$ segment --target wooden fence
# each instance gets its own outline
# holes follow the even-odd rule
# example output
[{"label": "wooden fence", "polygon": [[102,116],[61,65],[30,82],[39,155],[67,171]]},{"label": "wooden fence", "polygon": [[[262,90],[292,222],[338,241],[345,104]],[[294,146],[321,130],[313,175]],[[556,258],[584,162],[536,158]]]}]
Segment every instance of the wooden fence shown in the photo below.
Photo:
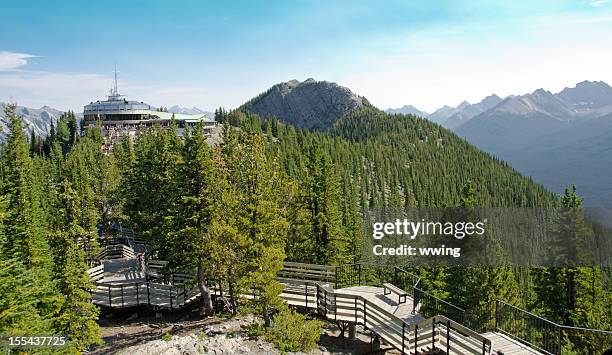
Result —
[{"label": "wooden fence", "polygon": [[126,245],[122,244],[116,244],[112,245],[108,245],[103,247],[101,252],[98,255],[98,259],[102,260],[105,259],[133,258],[135,257],[134,250],[130,247]]},{"label": "wooden fence", "polygon": [[92,302],[98,305],[115,308],[133,307],[140,305],[156,306],[157,307],[171,309],[178,309],[198,298],[200,294],[199,290],[196,286],[186,284],[176,285],[172,285],[154,282],[148,282],[140,282],[117,284],[112,284],[101,282],[94,283],[95,288],[92,292]]}]

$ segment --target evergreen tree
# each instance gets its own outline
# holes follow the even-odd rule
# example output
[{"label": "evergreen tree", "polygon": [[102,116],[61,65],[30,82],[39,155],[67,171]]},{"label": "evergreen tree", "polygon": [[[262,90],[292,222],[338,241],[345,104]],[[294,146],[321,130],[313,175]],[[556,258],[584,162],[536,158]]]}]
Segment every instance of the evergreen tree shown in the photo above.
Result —
[{"label": "evergreen tree", "polygon": [[340,198],[339,181],[330,158],[319,149],[315,147],[311,153],[308,172],[307,189],[307,201],[310,214],[313,241],[314,257],[313,261],[323,265],[331,263],[341,264],[348,261],[349,243],[342,227],[342,216],[340,206]]},{"label": "evergreen tree", "polygon": [[56,257],[55,263],[59,289],[65,298],[56,321],[56,328],[69,338],[71,347],[77,351],[81,351],[90,345],[102,343],[99,333],[99,327],[96,321],[100,310],[93,304],[89,302],[91,297],[89,290],[94,289],[86,270],[85,253],[79,241],[89,235],[91,231],[81,225],[83,213],[79,211],[82,207],[77,191],[72,188],[67,180],[64,180],[59,192],[59,205],[57,211],[60,215],[60,223],[55,234],[53,245]]},{"label": "evergreen tree", "polygon": [[182,158],[182,142],[176,133],[177,128],[174,122],[169,129],[154,128],[137,137],[134,147],[134,154],[135,158],[132,171],[127,182],[126,201],[126,213],[130,221],[142,234],[151,243],[157,246],[163,245],[165,221],[173,207],[171,205],[177,201],[176,185],[177,170]]},{"label": "evergreen tree", "polygon": [[30,275],[21,281],[26,283],[33,282],[36,286],[31,291],[32,296],[38,300],[36,306],[38,313],[46,320],[52,320],[58,307],[61,302],[61,298],[56,290],[52,275],[53,263],[43,221],[43,212],[40,206],[40,198],[36,180],[33,174],[34,169],[32,159],[29,154],[28,143],[24,133],[21,120],[15,113],[15,105],[5,105],[5,116],[9,121],[9,132],[2,156],[2,195],[6,200],[6,217],[3,228],[4,236],[2,243],[4,259],[14,270],[23,267]]},{"label": "evergreen tree", "polygon": [[[519,306],[519,294],[518,285],[513,270],[503,262],[504,254],[502,250],[497,247],[497,241],[490,231],[485,231],[485,235],[467,237],[459,243],[462,249],[461,253],[473,258],[470,266],[456,266],[448,268],[447,281],[448,300],[452,303],[467,310],[469,326],[477,330],[487,320],[492,318],[492,308],[488,306],[494,304],[497,299]],[[476,204],[476,188],[472,182],[468,181],[461,190],[460,204],[459,209],[453,210],[455,221],[477,223],[477,217],[473,208]]]},{"label": "evergreen tree", "polygon": [[170,262],[171,267],[184,270],[197,269],[197,283],[203,298],[203,314],[210,314],[214,311],[211,299],[211,292],[206,282],[210,275],[211,269],[215,267],[214,250],[215,240],[211,238],[211,227],[214,204],[214,198],[213,189],[216,175],[211,152],[206,142],[203,126],[200,122],[195,127],[192,133],[188,131],[183,148],[183,159],[178,168],[177,181],[177,190],[179,201],[174,205],[175,209],[168,218],[170,230],[165,244],[160,246],[160,254],[165,256]]},{"label": "evergreen tree", "polygon": [[263,138],[257,134],[246,134],[241,145],[233,151],[237,154],[230,157],[229,162],[232,179],[241,209],[236,212],[237,232],[243,235],[246,242],[246,273],[243,283],[251,287],[256,296],[256,304],[264,319],[266,326],[269,326],[273,312],[278,308],[281,301],[278,297],[283,288],[276,279],[277,272],[282,268],[285,257],[284,250],[288,227],[285,215],[289,200],[282,199],[287,196],[283,187],[283,179],[279,173],[278,166],[275,159],[266,156]]},{"label": "evergreen tree", "polygon": [[6,201],[3,195],[0,199],[0,334],[9,335],[48,334],[52,333],[51,322],[42,315],[37,307],[38,302],[37,279],[24,265],[7,250],[6,235],[4,226],[6,215],[5,211]]},{"label": "evergreen tree", "polygon": [[[589,251],[593,240],[593,229],[586,221],[582,208],[582,199],[577,195],[575,185],[572,189],[566,188],[560,204],[557,220],[550,232],[551,236],[550,262],[553,267],[533,269],[532,273],[534,278],[534,288],[536,296],[533,307],[546,318],[564,325],[587,327],[602,329],[610,329],[611,321],[606,315],[606,308],[610,299],[610,294],[604,290],[602,284],[603,276],[600,268],[593,265],[592,256]],[[569,336],[568,340],[572,342],[574,350],[587,353],[592,353],[598,349],[596,344],[597,340],[578,336],[574,334]]]}]

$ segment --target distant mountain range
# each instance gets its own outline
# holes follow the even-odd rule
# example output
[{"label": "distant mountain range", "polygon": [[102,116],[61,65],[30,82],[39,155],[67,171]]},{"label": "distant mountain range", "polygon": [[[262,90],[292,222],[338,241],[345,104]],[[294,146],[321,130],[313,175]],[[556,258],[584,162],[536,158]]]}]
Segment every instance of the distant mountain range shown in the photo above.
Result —
[{"label": "distant mountain range", "polygon": [[212,112],[203,110],[196,107],[188,108],[176,105],[169,108],[168,107],[168,112],[169,112],[180,114],[199,115],[205,115],[210,118],[214,118],[214,113]]},{"label": "distant mountain range", "polygon": [[531,93],[502,99],[495,95],[488,96],[479,103],[472,105],[465,102],[454,108],[445,106],[430,114],[423,116],[452,130],[473,144],[507,161],[524,174],[529,175],[555,192],[561,192],[566,185],[576,183],[581,194],[585,197],[587,205],[612,207],[612,154],[612,87],[602,81],[583,81],[570,88],[566,88],[555,94],[540,88]]},{"label": "distant mountain range", "polygon": [[262,117],[278,117],[293,125],[310,129],[325,129],[329,127],[339,118],[356,109],[372,106],[366,99],[355,94],[349,89],[338,84],[325,81],[317,81],[311,78],[302,82],[294,80],[277,84],[238,108],[243,111],[255,113]]},{"label": "distant mountain range", "polygon": [[[30,135],[33,130],[36,135],[42,137],[47,135],[49,131],[51,121],[56,122],[62,114],[64,112],[47,106],[44,106],[38,109],[30,108],[22,106],[17,106],[16,113],[23,118],[24,125]],[[1,129],[0,134],[0,140],[4,141],[9,130],[8,125],[8,121],[4,116],[4,109],[5,103],[0,103],[0,125]]]},{"label": "distant mountain range", "polygon": [[387,113],[392,114],[398,114],[413,115],[425,118],[428,118],[430,115],[426,112],[420,110],[415,107],[416,106],[410,105],[404,105],[404,106],[400,108],[394,109],[391,108],[386,110]]}]

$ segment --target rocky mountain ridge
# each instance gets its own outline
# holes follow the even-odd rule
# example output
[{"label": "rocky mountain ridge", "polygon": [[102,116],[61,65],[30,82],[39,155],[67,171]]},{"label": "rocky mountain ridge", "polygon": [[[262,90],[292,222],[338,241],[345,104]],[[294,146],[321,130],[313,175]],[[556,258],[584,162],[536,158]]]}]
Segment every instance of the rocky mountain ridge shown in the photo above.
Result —
[{"label": "rocky mountain ridge", "polygon": [[277,84],[258,96],[241,106],[239,110],[258,114],[261,117],[276,117],[295,126],[311,129],[327,129],[339,118],[352,111],[372,105],[365,98],[357,95],[347,88],[331,82],[319,81],[310,78],[302,82],[294,80]]},{"label": "rocky mountain ridge", "polygon": [[395,113],[414,114],[440,124],[452,130],[459,130],[461,126],[482,114],[489,116],[495,116],[495,114],[506,114],[524,116],[545,115],[561,121],[568,121],[584,117],[599,117],[612,113],[612,87],[602,81],[590,81],[586,80],[578,83],[573,87],[567,87],[556,94],[541,88],[525,95],[512,95],[503,99],[495,94],[486,97],[476,105],[465,101],[455,107],[445,105],[430,114],[411,105],[406,105],[399,109],[387,109],[386,113]]},{"label": "rocky mountain ridge", "polygon": [[[29,135],[33,130],[36,135],[41,137],[46,136],[49,132],[51,121],[56,122],[64,111],[62,111],[46,106],[37,109],[21,106],[17,106],[16,113],[23,118],[24,125]],[[4,109],[6,104],[1,102],[0,103],[0,140],[4,141],[9,130],[8,125],[8,121],[5,116]]]}]

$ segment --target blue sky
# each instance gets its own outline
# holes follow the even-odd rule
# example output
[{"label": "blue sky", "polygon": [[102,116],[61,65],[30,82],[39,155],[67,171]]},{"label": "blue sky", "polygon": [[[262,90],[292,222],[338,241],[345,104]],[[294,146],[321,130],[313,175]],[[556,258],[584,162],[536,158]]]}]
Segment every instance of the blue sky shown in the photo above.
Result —
[{"label": "blue sky", "polygon": [[113,65],[118,65],[120,91],[130,98],[167,106],[176,104],[211,109],[220,106],[235,107],[277,82],[311,77],[340,83],[363,95],[380,108],[398,107],[408,103],[430,112],[443,104],[456,105],[464,98],[473,103],[494,92],[500,95],[522,94],[541,87],[554,91],[586,79],[612,82],[612,0],[538,1],[302,1],[116,1],[22,1],[3,0],[0,28],[0,101],[14,100],[23,105],[38,107],[46,104],[61,109],[82,110],[82,106],[92,100],[103,98],[110,87]]}]

